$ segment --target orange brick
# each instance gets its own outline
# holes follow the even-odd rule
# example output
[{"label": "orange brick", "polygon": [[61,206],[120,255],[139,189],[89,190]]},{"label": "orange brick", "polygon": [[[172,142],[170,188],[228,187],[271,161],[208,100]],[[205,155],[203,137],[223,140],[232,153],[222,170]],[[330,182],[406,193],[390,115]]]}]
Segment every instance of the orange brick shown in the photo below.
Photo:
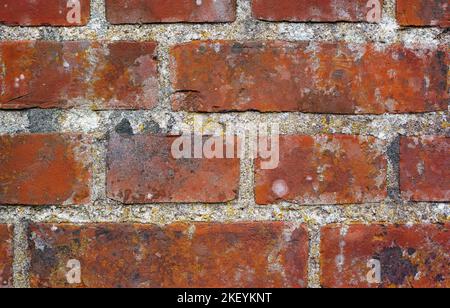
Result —
[{"label": "orange brick", "polygon": [[[66,224],[57,225],[43,224],[31,225],[29,243],[31,251],[31,287],[175,287],[180,288],[203,287],[305,287],[307,282],[308,236],[304,227],[296,227],[289,223],[273,222],[250,222],[249,223],[217,224],[213,223],[175,224],[162,227],[151,225],[100,224],[79,226]],[[66,266],[70,260],[77,260],[80,266],[81,282],[70,284],[66,276],[69,270]]]},{"label": "orange brick", "polygon": [[299,111],[309,113],[354,114],[413,113],[447,110],[448,104],[448,88],[447,81],[448,63],[446,48],[413,50],[397,44],[380,49],[371,43],[361,44],[336,43],[286,42],[251,42],[241,43],[233,41],[197,41],[176,46],[172,50],[172,76],[174,88],[173,109],[178,110],[202,112],[244,111],[255,110],[264,112]]},{"label": "orange brick", "polygon": [[[382,225],[376,224],[372,225],[352,225],[348,227],[338,226],[327,226],[322,229],[321,256],[321,279],[323,287],[350,287],[354,288],[379,287],[383,288],[392,287],[408,287],[412,288],[449,287],[449,268],[448,264],[450,247],[448,228],[450,224],[440,225],[422,225],[404,226]],[[377,277],[369,271],[379,268],[381,281],[377,281]],[[379,267],[367,264],[377,260]]]},{"label": "orange brick", "polygon": [[386,186],[387,161],[383,151],[383,143],[372,137],[365,137],[341,135],[325,135],[321,136],[280,136],[280,162],[278,168],[271,170],[265,170],[261,168],[261,159],[256,160],[256,203],[261,204],[269,204],[281,201],[288,201],[306,205],[329,204],[341,204],[375,202],[383,201],[387,197]]},{"label": "orange brick", "polygon": [[68,0],[35,0],[31,1],[21,0],[0,0],[0,24],[4,24],[12,26],[82,26],[88,23],[90,15],[90,0],[79,0],[79,19],[72,17],[78,17],[73,14],[78,7],[71,5]]},{"label": "orange brick", "polygon": [[45,205],[78,204],[88,202],[90,198],[90,157],[88,141],[79,135],[59,134],[26,134],[24,135],[11,136],[5,135],[0,137],[0,185],[0,204],[17,205]]},{"label": "orange brick", "polygon": [[379,19],[382,14],[383,0],[378,0],[378,5],[370,4],[369,0],[354,0],[350,1],[346,0],[298,0],[294,1],[290,0],[252,0],[253,14],[257,19],[269,21],[313,22],[336,22],[340,21],[353,22],[357,22],[372,21],[368,16],[372,16],[372,10],[376,8]]},{"label": "orange brick", "polygon": [[450,6],[448,0],[397,0],[397,21],[403,26],[431,26],[450,27]]},{"label": "orange brick", "polygon": [[13,229],[11,226],[0,224],[0,288],[9,288],[13,286]]},{"label": "orange brick", "polygon": [[216,158],[212,159],[184,159],[176,159],[172,156],[171,147],[177,137],[171,137],[151,135],[137,135],[133,136],[114,134],[110,138],[108,149],[107,191],[108,197],[127,204],[138,203],[171,202],[195,202],[214,203],[231,201],[236,198],[239,190],[240,166],[239,159]]},{"label": "orange brick", "polygon": [[419,201],[450,201],[450,162],[449,158],[450,150],[450,138],[443,136],[427,136],[423,137],[405,137],[401,139],[400,162],[400,186],[403,197],[408,200]]},{"label": "orange brick", "polygon": [[53,108],[88,107],[95,109],[151,109],[156,105],[158,95],[157,64],[155,58],[155,52],[156,44],[152,42],[96,42],[78,41],[72,42],[28,41],[10,42],[0,42],[0,66],[4,67],[5,74],[0,76],[0,109]]},{"label": "orange brick", "polygon": [[233,22],[236,18],[236,0],[202,0],[201,2],[189,0],[106,0],[106,9],[108,21],[113,24],[163,23],[186,22],[198,23],[201,22]]}]

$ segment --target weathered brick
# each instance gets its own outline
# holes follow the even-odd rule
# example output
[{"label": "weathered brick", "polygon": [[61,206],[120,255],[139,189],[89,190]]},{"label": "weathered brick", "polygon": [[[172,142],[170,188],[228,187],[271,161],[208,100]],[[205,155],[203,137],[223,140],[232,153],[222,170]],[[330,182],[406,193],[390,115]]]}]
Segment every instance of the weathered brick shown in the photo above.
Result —
[{"label": "weathered brick", "polygon": [[405,137],[401,139],[400,160],[400,185],[403,198],[415,201],[450,201],[450,162],[449,158],[450,152],[450,138],[443,136],[425,136],[423,137]]},{"label": "weathered brick", "polygon": [[[450,287],[449,278],[449,257],[450,246],[448,229],[449,224],[443,225],[415,225],[411,226],[371,225],[330,226],[322,228],[321,239],[321,282],[324,287],[384,287],[410,287],[415,288]],[[371,273],[371,269],[379,270],[381,278]],[[379,261],[378,267],[373,261]],[[376,267],[369,266],[369,261]]]},{"label": "weathered brick", "polygon": [[372,1],[366,0],[355,0],[351,1],[345,0],[298,0],[294,1],[290,0],[252,0],[253,14],[255,18],[267,21],[281,21],[304,22],[333,22],[344,21],[348,22],[377,21],[373,19],[374,13],[380,19],[382,12],[383,0],[376,0]]},{"label": "weathered brick", "polygon": [[[297,227],[292,224],[277,222],[250,222],[229,224],[202,223],[188,224],[180,223],[161,227],[154,225],[97,224],[80,226],[65,224],[58,225],[40,224],[30,226],[29,245],[31,252],[31,267],[30,271],[32,287],[224,287],[305,287],[307,282],[308,235],[304,226]],[[79,285],[66,277],[69,270],[67,265],[70,260],[78,260],[81,277]]]},{"label": "weathered brick", "polygon": [[254,42],[240,43],[232,41],[196,41],[174,47],[171,52],[173,81],[175,91],[173,99],[173,109],[205,112],[257,110],[265,112],[276,111],[300,111],[312,113],[355,114],[414,113],[448,109],[447,62],[446,49],[442,47],[435,50],[427,49],[409,49],[399,44],[391,45],[381,49],[370,43],[364,44],[291,42]]},{"label": "weathered brick", "polygon": [[90,153],[87,139],[79,135],[71,134],[27,134],[14,136],[4,135],[0,137],[0,203],[9,205],[18,204],[30,205],[77,204],[89,201],[90,193]]},{"label": "weathered brick", "polygon": [[4,24],[12,26],[44,26],[48,25],[53,26],[82,26],[88,23],[90,15],[90,0],[77,0],[73,1],[63,0],[35,0],[31,1],[19,0],[0,0],[0,24]]},{"label": "weathered brick", "polygon": [[386,199],[386,172],[387,164],[383,149],[384,143],[372,137],[366,137],[339,135],[326,135],[322,136],[280,136],[280,163],[276,169],[266,170],[261,169],[261,159],[256,159],[256,200],[258,204],[269,204],[280,201],[286,201],[309,205],[322,204],[340,204],[378,202]]},{"label": "weathered brick", "polygon": [[155,60],[155,52],[156,44],[152,42],[90,42],[84,41],[68,42],[28,41],[12,42],[0,42],[0,64],[3,68],[3,74],[0,74],[0,109],[49,108],[64,108],[86,106],[96,109],[151,109],[157,102],[158,91],[157,72],[157,64]]},{"label": "weathered brick", "polygon": [[213,203],[230,201],[236,198],[238,191],[240,167],[239,159],[215,158],[211,159],[201,158],[189,158],[175,159],[171,152],[171,147],[177,137],[171,137],[152,135],[137,135],[131,136],[127,135],[111,134],[108,149],[107,178],[107,189],[108,197],[125,203],[184,202],[198,202]]},{"label": "weathered brick", "polygon": [[157,23],[192,22],[192,23],[205,22],[233,22],[236,18],[236,0],[204,0],[200,1],[186,0],[106,0],[106,9],[108,21],[113,24]]},{"label": "weathered brick", "polygon": [[0,224],[0,288],[8,288],[13,286],[13,230],[11,226]]},{"label": "weathered brick", "polygon": [[431,26],[450,27],[450,6],[448,0],[397,0],[397,19],[400,25],[405,26]]}]

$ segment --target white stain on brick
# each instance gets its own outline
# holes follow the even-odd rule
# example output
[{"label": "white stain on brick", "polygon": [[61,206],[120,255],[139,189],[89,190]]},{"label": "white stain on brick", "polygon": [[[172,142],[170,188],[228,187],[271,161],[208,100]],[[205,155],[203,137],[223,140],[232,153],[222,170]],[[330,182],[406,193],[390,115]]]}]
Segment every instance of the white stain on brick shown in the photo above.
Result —
[{"label": "white stain on brick", "polygon": [[272,186],[272,190],[275,195],[281,198],[287,195],[289,191],[288,185],[287,185],[286,181],[280,179],[275,181]]}]

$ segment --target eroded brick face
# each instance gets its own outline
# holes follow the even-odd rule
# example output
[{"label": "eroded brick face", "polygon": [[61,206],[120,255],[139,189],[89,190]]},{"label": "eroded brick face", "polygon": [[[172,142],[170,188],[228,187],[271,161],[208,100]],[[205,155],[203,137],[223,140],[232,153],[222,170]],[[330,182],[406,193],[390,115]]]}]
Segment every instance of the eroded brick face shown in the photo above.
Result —
[{"label": "eroded brick face", "polygon": [[26,135],[9,136],[5,135],[0,137],[0,204],[15,205],[47,205],[78,204],[88,202],[90,198],[90,159],[91,155],[88,144],[88,138],[73,134],[24,134]]},{"label": "eroded brick face", "polygon": [[13,42],[0,42],[0,65],[4,68],[3,73],[0,77],[0,109],[51,108],[88,107],[95,109],[150,109],[156,104],[158,95],[157,66],[155,55],[156,44],[152,42],[91,42],[83,41],[69,42],[29,41]]},{"label": "eroded brick face", "polygon": [[447,110],[448,100],[447,71],[447,58],[445,49],[430,50],[426,49],[418,50],[409,49],[399,44],[380,49],[371,44],[324,43],[252,42],[240,43],[232,41],[198,41],[176,46],[172,50],[172,70],[174,87],[173,108],[179,110],[207,112],[256,110],[265,112],[274,111],[301,111],[310,113],[357,114],[411,113],[441,110]]},{"label": "eroded brick face", "polygon": [[0,0],[0,24],[15,26],[82,26],[88,23],[90,15],[90,0],[80,0],[71,2],[67,0]]},{"label": "eroded brick face", "polygon": [[403,26],[431,26],[450,27],[450,6],[448,0],[397,0],[397,21]]},{"label": "eroded brick face", "polygon": [[8,288],[13,286],[13,229],[11,226],[0,224],[0,288]]},{"label": "eroded brick face", "polygon": [[[57,225],[39,224],[30,226],[29,244],[31,251],[31,286],[36,287],[208,287],[305,287],[307,278],[308,235],[304,227],[296,227],[288,223],[270,222],[253,222],[249,223],[222,224],[218,223],[174,224],[162,227],[151,225],[100,224],[79,226],[65,224]],[[66,263],[71,260],[78,260],[81,266],[81,283],[69,284],[66,275],[69,270]]]},{"label": "eroded brick face", "polygon": [[278,168],[271,170],[262,170],[261,165],[261,159],[256,160],[256,177],[255,181],[256,203],[261,204],[269,204],[282,201],[286,201],[309,205],[322,204],[340,204],[378,202],[386,198],[386,173],[387,163],[383,148],[383,142],[371,137],[365,137],[338,135],[325,135],[321,136],[281,136],[280,141],[280,162]]},{"label": "eroded brick face", "polygon": [[[321,279],[323,287],[407,287],[412,288],[449,287],[449,253],[450,249],[449,232],[449,224],[443,225],[422,225],[404,226],[382,225],[352,225],[348,227],[334,226],[327,226],[322,229],[321,256]],[[372,267],[367,264],[372,260],[379,261],[381,277],[381,281],[377,281],[370,272]]]},{"label": "eroded brick face", "polygon": [[340,21],[359,22],[372,21],[367,15],[373,16],[370,10],[377,9],[377,16],[381,17],[381,9],[383,5],[383,0],[377,0],[379,5],[375,7],[375,3],[369,4],[369,0],[355,0],[351,1],[345,0],[298,0],[294,1],[290,0],[252,0],[253,13],[254,17],[262,20],[271,21],[313,22],[336,22]]},{"label": "eroded brick face", "polygon": [[188,22],[231,22],[235,20],[236,16],[236,0],[203,0],[199,1],[191,0],[106,0],[106,9],[108,21],[113,24],[159,23]]},{"label": "eroded brick face", "polygon": [[238,193],[240,166],[239,159],[214,158],[210,159],[202,158],[184,158],[176,159],[172,154],[172,146],[178,137],[170,137],[154,135],[131,135],[112,134],[109,142],[108,151],[107,174],[107,189],[108,197],[128,204],[137,203],[172,202],[198,202],[213,203],[230,201],[235,199]]},{"label": "eroded brick face", "polygon": [[450,201],[450,162],[449,158],[450,152],[450,138],[443,136],[425,136],[423,137],[405,137],[401,139],[400,160],[400,185],[403,198],[415,201]]}]

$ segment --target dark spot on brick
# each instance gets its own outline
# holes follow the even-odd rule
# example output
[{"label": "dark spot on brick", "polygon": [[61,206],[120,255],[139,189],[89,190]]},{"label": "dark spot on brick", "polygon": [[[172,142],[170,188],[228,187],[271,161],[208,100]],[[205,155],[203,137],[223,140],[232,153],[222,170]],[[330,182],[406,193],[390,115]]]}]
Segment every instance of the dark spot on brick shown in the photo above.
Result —
[{"label": "dark spot on brick", "polygon": [[438,274],[435,278],[435,281],[440,283],[445,281],[445,279],[443,275],[442,274]]},{"label": "dark spot on brick", "polygon": [[232,52],[235,53],[241,53],[244,48],[244,45],[239,43],[234,43],[231,49]]},{"label": "dark spot on brick", "polygon": [[408,277],[412,278],[416,276],[417,272],[417,266],[415,266],[408,260],[403,257],[403,253],[401,247],[391,247],[385,249],[377,256],[374,258],[379,260],[381,264],[381,274],[383,282],[389,282],[398,286],[404,285],[405,281]]},{"label": "dark spot on brick", "polygon": [[333,72],[333,78],[336,79],[342,79],[343,75],[344,77],[345,71],[343,70],[337,70]]}]

